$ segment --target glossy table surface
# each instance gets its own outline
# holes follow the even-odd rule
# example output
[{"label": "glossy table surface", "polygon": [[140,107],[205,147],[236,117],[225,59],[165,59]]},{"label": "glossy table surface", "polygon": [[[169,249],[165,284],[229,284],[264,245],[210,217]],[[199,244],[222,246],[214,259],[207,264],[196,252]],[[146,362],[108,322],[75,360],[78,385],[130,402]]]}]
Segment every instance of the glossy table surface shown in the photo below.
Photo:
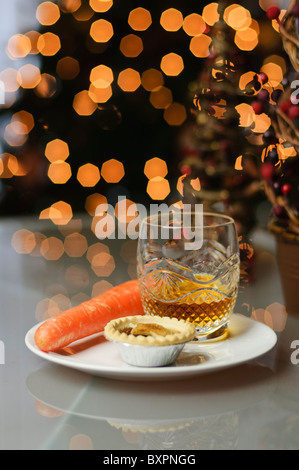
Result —
[{"label": "glossy table surface", "polygon": [[48,362],[29,351],[24,341],[27,331],[40,321],[83,301],[107,288],[136,276],[135,256],[136,242],[132,240],[97,240],[90,222],[78,217],[66,226],[57,226],[51,221],[40,221],[33,218],[7,219],[0,221],[1,278],[0,349],[0,449],[5,450],[49,449],[126,450],[140,450],[261,449],[299,449],[299,366],[292,358],[294,341],[299,340],[299,319],[286,313],[275,254],[275,242],[268,232],[257,231],[252,238],[251,267],[249,278],[241,286],[235,311],[268,325],[276,332],[278,339],[276,346],[261,357],[240,365],[189,379],[151,382],[115,380],[92,375]]}]

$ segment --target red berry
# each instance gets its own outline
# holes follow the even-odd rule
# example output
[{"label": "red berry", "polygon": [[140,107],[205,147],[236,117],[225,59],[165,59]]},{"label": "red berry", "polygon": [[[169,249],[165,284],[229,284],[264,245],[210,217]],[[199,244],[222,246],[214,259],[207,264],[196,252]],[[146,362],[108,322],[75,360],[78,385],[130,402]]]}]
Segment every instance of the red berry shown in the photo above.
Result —
[{"label": "red berry", "polygon": [[261,169],[261,174],[264,179],[269,180],[273,176],[274,172],[274,166],[270,163],[264,163]]},{"label": "red berry", "polygon": [[289,194],[289,193],[291,190],[292,189],[290,184],[286,183],[284,184],[283,184],[281,188],[281,192],[285,195]]},{"label": "red berry", "polygon": [[288,112],[290,108],[292,105],[293,104],[289,101],[285,101],[280,104],[279,108],[283,113],[288,114]]},{"label": "red berry", "polygon": [[263,113],[264,109],[263,103],[259,101],[255,101],[252,103],[252,107],[255,113],[256,114],[258,115]]},{"label": "red berry", "polygon": [[189,165],[183,165],[181,168],[181,173],[184,175],[190,175],[191,171],[191,169]]},{"label": "red berry", "polygon": [[299,119],[299,106],[293,105],[289,108],[288,113],[288,115],[290,119],[294,120],[295,119]]},{"label": "red berry", "polygon": [[268,76],[263,72],[262,71],[259,75],[260,79],[262,82],[264,84],[268,82]]},{"label": "red berry", "polygon": [[267,17],[272,20],[278,18],[280,14],[280,8],[276,6],[273,6],[268,8],[266,14],[267,12]]}]

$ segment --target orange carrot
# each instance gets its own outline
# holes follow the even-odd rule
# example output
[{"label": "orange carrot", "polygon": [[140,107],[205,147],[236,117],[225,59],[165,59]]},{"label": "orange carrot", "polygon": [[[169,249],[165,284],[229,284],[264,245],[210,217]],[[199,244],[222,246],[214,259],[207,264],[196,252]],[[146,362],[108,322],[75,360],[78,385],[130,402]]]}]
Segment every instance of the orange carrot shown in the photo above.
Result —
[{"label": "orange carrot", "polygon": [[139,284],[137,280],[132,280],[111,288],[102,294],[65,311],[46,321],[36,329],[34,340],[37,346],[43,351],[47,352],[56,350],[64,347],[75,341],[96,333],[101,332],[109,321],[118,318],[130,315],[140,315],[144,314],[140,295]]}]

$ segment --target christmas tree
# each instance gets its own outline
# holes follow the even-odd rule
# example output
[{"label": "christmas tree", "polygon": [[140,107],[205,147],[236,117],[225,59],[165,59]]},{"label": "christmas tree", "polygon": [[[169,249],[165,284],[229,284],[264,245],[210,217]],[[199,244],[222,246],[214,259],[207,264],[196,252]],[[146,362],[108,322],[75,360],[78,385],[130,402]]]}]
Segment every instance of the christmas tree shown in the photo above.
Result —
[{"label": "christmas tree", "polygon": [[[232,2],[220,1],[218,5],[219,19],[211,29],[210,36],[212,40],[209,56],[197,83],[193,84],[191,91],[193,99],[193,121],[185,133],[181,135],[180,145],[183,156],[180,166],[182,175],[185,200],[202,202],[207,210],[221,211],[234,217],[240,235],[247,235],[255,223],[255,206],[262,197],[260,174],[260,157],[263,146],[262,135],[266,139],[271,137],[268,131],[270,120],[267,114],[266,104],[271,94],[271,100],[279,98],[277,92],[269,83],[267,75],[261,71],[258,73],[248,72],[248,57],[237,47],[227,16],[227,11]],[[263,129],[259,129],[258,121],[263,122]]]}]

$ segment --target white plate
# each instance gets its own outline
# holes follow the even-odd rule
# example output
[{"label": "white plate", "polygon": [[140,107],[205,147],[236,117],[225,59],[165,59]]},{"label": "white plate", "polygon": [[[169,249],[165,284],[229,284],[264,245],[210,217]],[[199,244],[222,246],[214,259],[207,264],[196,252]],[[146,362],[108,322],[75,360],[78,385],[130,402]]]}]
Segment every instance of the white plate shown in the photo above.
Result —
[{"label": "white plate", "polygon": [[60,351],[47,353],[40,350],[35,344],[34,335],[39,324],[30,329],[26,335],[25,342],[28,348],[36,355],[48,361],[95,375],[122,380],[166,380],[181,379],[215,371],[237,365],[254,359],[266,353],[275,346],[277,339],[275,332],[264,324],[248,318],[240,314],[233,314],[229,326],[229,334],[227,339],[219,342],[203,344],[193,343],[187,344],[174,365],[163,367],[147,368],[130,366],[123,362],[114,344],[105,340],[104,335],[101,333],[74,343]]}]

